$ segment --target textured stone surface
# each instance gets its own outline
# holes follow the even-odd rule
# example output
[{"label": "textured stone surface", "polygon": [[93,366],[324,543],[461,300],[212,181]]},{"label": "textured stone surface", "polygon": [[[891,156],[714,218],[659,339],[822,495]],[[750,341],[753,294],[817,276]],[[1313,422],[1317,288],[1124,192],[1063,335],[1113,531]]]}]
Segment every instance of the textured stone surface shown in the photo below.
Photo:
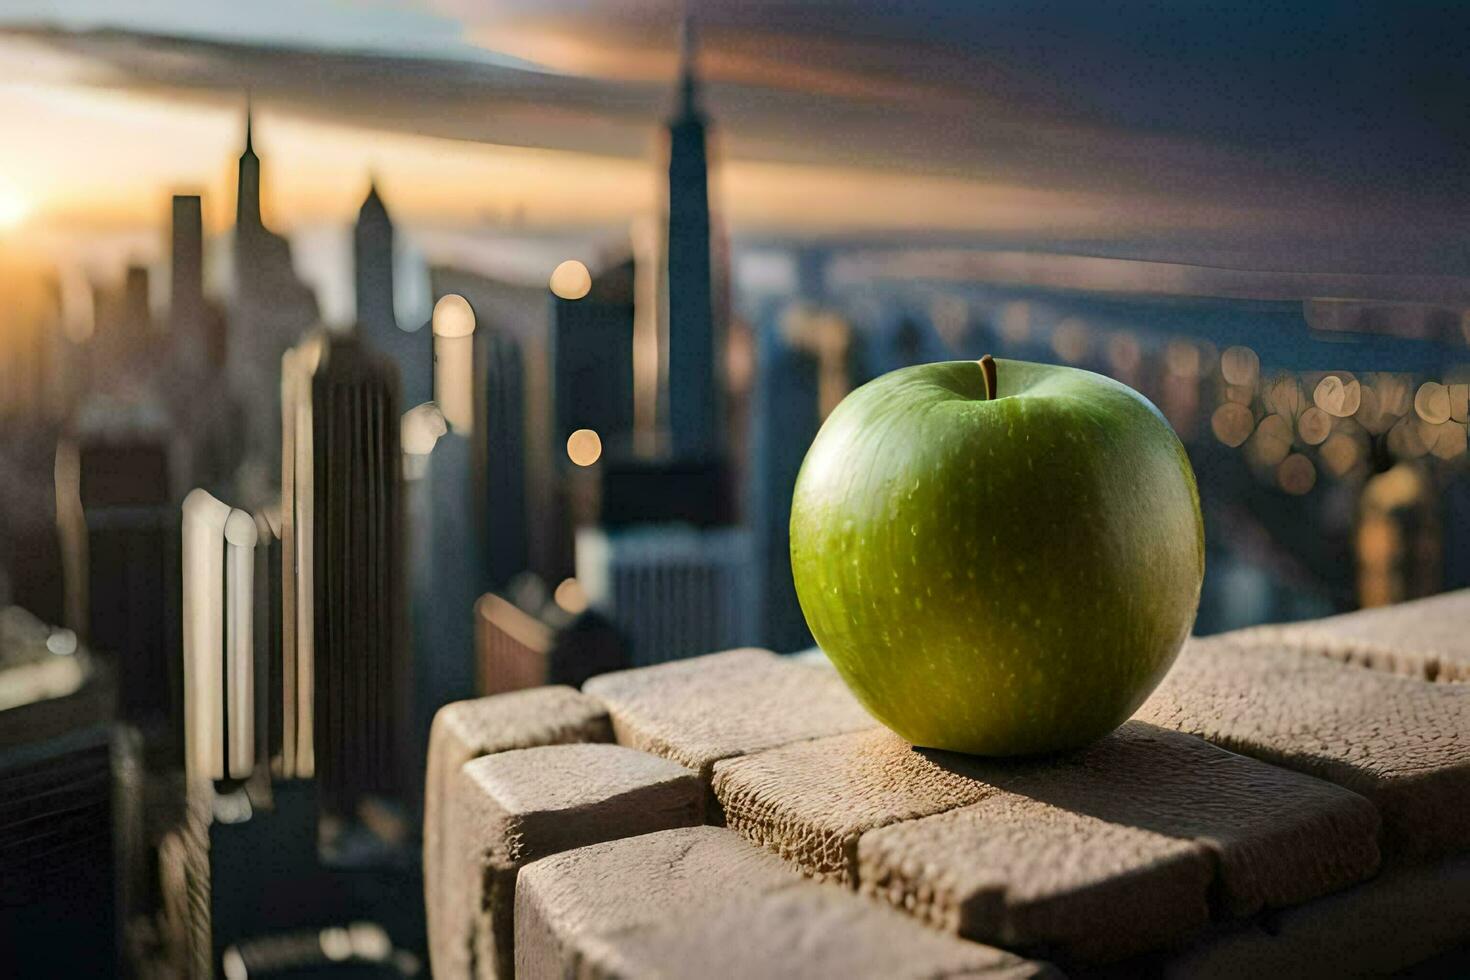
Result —
[{"label": "textured stone surface", "polygon": [[[1171,959],[1160,972],[1165,976],[1197,980],[1272,977],[1330,980],[1346,976],[1387,976],[1470,942],[1470,856],[1446,862],[1389,870],[1369,882],[1300,907],[1284,910],[1201,944]],[[1428,976],[1464,975],[1465,960],[1457,970],[1424,974]]]},{"label": "textured stone surface", "polygon": [[445,937],[434,971],[441,976],[509,977],[513,963],[513,909],[516,874],[521,865],[546,855],[592,843],[700,823],[705,790],[693,773],[669,761],[620,746],[603,744],[578,744],[514,750],[467,762],[457,777],[449,799],[450,819],[444,842]]},{"label": "textured stone surface", "polygon": [[1077,961],[1117,959],[1178,939],[1206,921],[1211,896],[1224,914],[1238,916],[1302,902],[1361,881],[1377,869],[1378,814],[1366,800],[1338,787],[1226,752],[1197,739],[1134,722],[1083,751],[1042,764],[991,764],[984,778],[1004,790],[961,810],[864,834],[859,844],[859,878],[865,888],[965,936],[1011,945],[1047,947]]},{"label": "textured stone surface", "polygon": [[875,724],[847,690],[836,673],[805,667],[763,650],[743,649],[601,676],[588,681],[584,689],[607,704],[617,742],[677,761],[708,778],[716,761],[793,742],[867,728]]},{"label": "textured stone surface", "polygon": [[523,870],[517,902],[517,975],[522,980],[570,976],[664,978],[754,977],[851,978],[1023,977],[1047,975],[1050,969],[987,946],[959,941],[926,929],[905,917],[841,890],[803,881],[778,861],[722,829],[695,828],[612,842],[539,861]]},{"label": "textured stone surface", "polygon": [[446,828],[445,793],[463,765],[474,758],[509,750],[566,743],[611,741],[611,727],[604,707],[595,699],[567,687],[546,687],[449,704],[435,714],[429,744],[424,803],[424,879],[431,961],[437,965],[444,949],[446,913],[445,903],[452,900],[444,885],[443,841]]},{"label": "textured stone surface", "polygon": [[1470,682],[1470,590],[1463,590],[1391,606],[1368,609],[1305,623],[1266,626],[1231,634],[1233,640],[1252,645],[1285,645],[1328,656],[1349,663],[1433,681]]},{"label": "textured stone surface", "polygon": [[1002,946],[1043,948],[1074,962],[1108,962],[1173,942],[1203,926],[1209,919],[1207,896],[1213,872],[1211,856],[1203,846],[1134,827],[1114,824],[1009,793],[1000,793],[979,804],[912,822],[893,825],[864,835],[858,849],[863,892],[909,910],[936,927],[968,937],[984,937]]},{"label": "textured stone surface", "polygon": [[864,831],[896,822],[931,815],[979,801],[997,790],[981,778],[986,768],[980,760],[956,754],[916,750],[888,729],[874,729],[805,742],[716,763],[713,785],[729,826],[754,842],[771,849],[815,877],[854,883],[857,840]]},{"label": "textured stone surface", "polygon": [[767,894],[801,883],[800,874],[769,852],[753,846],[728,830],[707,826],[673,830],[566,851],[525,866],[518,877],[515,907],[515,961],[518,980],[535,980],[577,975],[581,965],[582,945],[589,936],[654,924],[676,914],[708,915],[731,896]]},{"label": "textured stone surface", "polygon": [[1135,718],[1195,734],[1227,748],[1334,782],[1363,795],[1377,806],[1383,818],[1385,848],[1393,854],[1423,856],[1470,849],[1470,685],[1430,683],[1338,663],[1281,646],[1242,646],[1225,637],[1188,643],[1168,677]]},{"label": "textured stone surface", "polygon": [[[1140,828],[1165,838],[1197,841],[1218,857],[1220,899],[1231,914],[1247,914],[1262,906],[1293,903],[1347,885],[1371,873],[1377,864],[1377,814],[1365,800],[1340,788],[1228,753],[1197,739],[1132,722],[1087,750],[1054,759],[1000,761],[913,748],[892,733],[879,729],[805,742],[715,764],[714,788],[730,827],[816,876],[858,881],[858,839],[871,830],[981,803],[1001,793],[1030,798],[1095,821]],[[1022,813],[1013,799],[990,807],[1012,826]],[[959,847],[943,855],[949,863],[964,861],[967,850]],[[1080,851],[1096,846],[1084,833],[1075,838]],[[1158,838],[1153,841],[1161,857],[1173,855]],[[1115,832],[1096,827],[1099,840],[1110,841]],[[1091,856],[1078,855],[1079,868],[1092,867]],[[915,890],[933,885],[914,881]]]},{"label": "textured stone surface", "polygon": [[1234,916],[1250,915],[1262,908],[1292,905],[1347,886],[1373,874],[1379,865],[1379,814],[1365,798],[1337,786],[1226,751],[1201,740],[1139,722],[1128,722],[1109,737],[1069,757],[1066,764],[998,779],[1008,790],[1116,824],[1138,827],[1175,838],[1197,841],[1212,853],[1218,868],[1214,888],[1225,911]]}]

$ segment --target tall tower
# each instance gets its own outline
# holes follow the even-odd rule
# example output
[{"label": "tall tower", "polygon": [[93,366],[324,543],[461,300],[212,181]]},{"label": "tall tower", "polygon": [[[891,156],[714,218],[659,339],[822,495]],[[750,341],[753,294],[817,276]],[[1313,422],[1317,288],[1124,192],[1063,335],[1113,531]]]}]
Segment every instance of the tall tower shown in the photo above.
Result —
[{"label": "tall tower", "polygon": [[279,473],[281,458],[280,372],[282,355],[320,318],[314,291],[296,277],[289,241],[264,225],[261,212],[261,161],[253,147],[252,110],[247,103],[243,150],[239,158],[233,263],[234,287],[228,305],[228,326],[224,332],[226,377],[244,427],[239,447],[238,483],[232,495],[249,508],[273,497],[271,487]]},{"label": "tall tower", "polygon": [[669,120],[668,254],[668,413],[671,447],[675,456],[711,456],[719,454],[718,424],[719,414],[713,315],[705,116],[699,111],[693,29],[686,17],[682,35],[679,97],[674,116]]},{"label": "tall tower", "polygon": [[420,323],[405,324],[409,329],[401,329],[395,310],[394,287],[394,253],[395,231],[388,211],[375,182],[371,180],[369,191],[360,208],[354,231],[354,267],[357,331],[369,346],[392,359],[399,372],[403,404],[411,407],[433,399],[433,333]]},{"label": "tall tower", "polygon": [[171,341],[189,372],[198,374],[204,371],[210,359],[203,288],[203,241],[201,199],[199,195],[179,195],[172,196],[172,214],[170,259],[171,263],[169,321]]},{"label": "tall tower", "polygon": [[262,227],[260,200],[260,161],[253,148],[252,131],[252,108],[247,101],[245,124],[245,135],[244,148],[238,164],[236,230],[237,234],[258,230]]},{"label": "tall tower", "polygon": [[397,330],[394,307],[393,258],[394,231],[386,208],[373,181],[360,209],[354,232],[354,252],[357,319],[359,327],[374,344],[389,330]]}]

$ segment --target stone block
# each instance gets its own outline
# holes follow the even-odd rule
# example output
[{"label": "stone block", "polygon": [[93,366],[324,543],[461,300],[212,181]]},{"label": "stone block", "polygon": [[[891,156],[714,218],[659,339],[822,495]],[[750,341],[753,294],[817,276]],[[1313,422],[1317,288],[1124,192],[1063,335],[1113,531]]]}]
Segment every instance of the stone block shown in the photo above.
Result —
[{"label": "stone block", "polygon": [[1385,853],[1400,856],[1440,855],[1470,848],[1470,684],[1436,684],[1343,664],[1281,646],[1241,646],[1228,636],[1190,642],[1161,686],[1135,716],[1140,720],[1201,736],[1225,748],[1335,783],[1368,798],[1381,812]]},{"label": "stone block", "polygon": [[1208,892],[1214,870],[1209,852],[1201,845],[1140,828],[1111,823],[1014,794],[1000,792],[980,804],[866,833],[858,846],[862,891],[911,912],[935,927],[965,937],[981,937],[1011,948],[1029,948],[1073,962],[1105,963],[1180,941],[1209,922]]},{"label": "stone block", "polygon": [[803,877],[773,854],[753,846],[726,829],[704,826],[678,829],[584,847],[543,858],[520,870],[515,906],[515,956],[517,980],[539,980],[578,975],[586,942],[590,935],[619,932],[656,923],[683,913],[709,915],[731,896],[768,894],[800,883]]},{"label": "stone block", "polygon": [[517,903],[517,967],[520,980],[573,976],[596,978],[841,978],[1036,977],[1053,975],[1049,967],[997,949],[948,937],[844,890],[803,881],[778,861],[723,829],[706,827],[644,836],[569,852],[524,868]]},{"label": "stone block", "polygon": [[474,759],[461,769],[449,798],[450,819],[444,842],[443,930],[434,972],[444,977],[512,977],[514,892],[518,868],[540,857],[598,842],[701,823],[705,788],[692,772],[666,760],[613,744],[575,744],[516,750]]},{"label": "stone block", "polygon": [[[1302,906],[1276,912],[1169,958],[1156,974],[1172,978],[1233,980],[1238,977],[1291,977],[1300,980],[1333,980],[1345,976],[1395,976],[1422,962],[1470,943],[1470,856],[1443,862],[1392,869],[1361,885]],[[1466,959],[1461,957],[1459,971],[1408,972],[1413,976],[1461,976]]]},{"label": "stone block", "polygon": [[714,767],[713,788],[729,826],[750,840],[777,853],[816,878],[831,878],[851,885],[855,882],[857,840],[865,831],[901,821],[919,818],[974,803],[997,790],[983,779],[987,767],[979,760],[957,754],[917,750],[886,728],[873,729],[809,741],[718,762]]},{"label": "stone block", "polygon": [[605,710],[599,701],[568,687],[547,687],[448,704],[437,712],[432,725],[428,753],[424,806],[424,880],[431,960],[437,962],[443,952],[446,892],[444,884],[443,844],[446,825],[445,795],[463,765],[472,759],[504,751],[552,744],[611,741],[611,727]]},{"label": "stone block", "polygon": [[861,886],[962,935],[1009,946],[1036,947],[1075,961],[1096,962],[1117,959],[1179,940],[1208,920],[1211,901],[1224,916],[1247,916],[1267,907],[1290,906],[1351,885],[1373,874],[1378,866],[1378,814],[1366,800],[1339,787],[1221,750],[1197,739],[1133,722],[1083,751],[1039,763],[993,763],[985,778],[1002,791],[963,809],[866,833],[857,845]]},{"label": "stone block", "polygon": [[606,703],[617,742],[685,764],[708,780],[716,761],[794,742],[868,728],[875,724],[834,672],[811,669],[763,650],[742,649],[596,677],[588,681],[584,690]]},{"label": "stone block", "polygon": [[1321,654],[1343,662],[1432,681],[1455,682],[1470,681],[1470,590],[1462,590],[1390,606],[1361,610],[1310,622],[1267,626],[1231,633],[1231,639],[1245,645],[1286,646]]}]

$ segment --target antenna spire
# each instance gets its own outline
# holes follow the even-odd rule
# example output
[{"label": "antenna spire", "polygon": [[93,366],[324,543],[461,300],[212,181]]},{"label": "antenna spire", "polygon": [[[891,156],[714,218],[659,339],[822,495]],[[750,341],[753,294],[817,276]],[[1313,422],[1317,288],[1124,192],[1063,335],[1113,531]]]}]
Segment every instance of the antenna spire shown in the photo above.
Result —
[{"label": "antenna spire", "polygon": [[693,19],[686,9],[681,19],[680,30],[680,94],[679,115],[689,116],[697,113],[697,100],[699,84],[696,68],[697,48],[697,35]]},{"label": "antenna spire", "polygon": [[244,153],[249,154],[253,153],[252,122],[253,124],[253,97],[247,90],[245,120],[245,138]]}]

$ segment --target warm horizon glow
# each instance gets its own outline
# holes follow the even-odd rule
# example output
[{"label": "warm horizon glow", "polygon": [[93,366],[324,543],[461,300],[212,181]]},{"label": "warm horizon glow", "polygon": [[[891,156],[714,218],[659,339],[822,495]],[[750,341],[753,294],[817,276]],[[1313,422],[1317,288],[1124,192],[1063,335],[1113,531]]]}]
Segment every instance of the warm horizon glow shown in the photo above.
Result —
[{"label": "warm horizon glow", "polygon": [[6,179],[0,177],[0,231],[12,230],[24,222],[31,212],[31,206],[25,197]]}]

